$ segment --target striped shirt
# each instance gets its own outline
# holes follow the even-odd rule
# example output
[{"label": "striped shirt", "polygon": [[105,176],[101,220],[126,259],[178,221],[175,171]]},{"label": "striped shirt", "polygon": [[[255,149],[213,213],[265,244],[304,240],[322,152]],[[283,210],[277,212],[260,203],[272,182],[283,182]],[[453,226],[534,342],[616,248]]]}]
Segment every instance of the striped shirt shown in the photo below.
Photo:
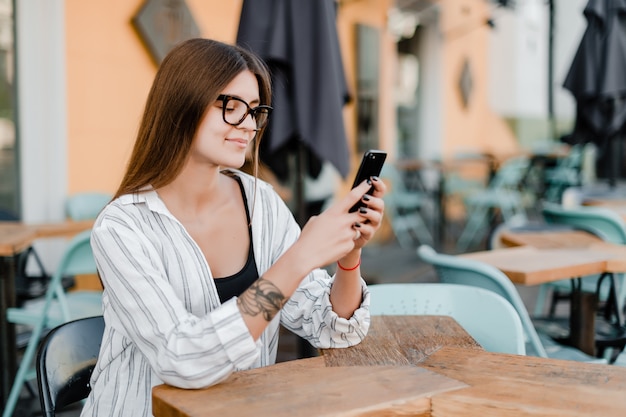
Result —
[{"label": "striped shirt", "polygon": [[[163,383],[183,388],[200,388],[219,383],[236,371],[275,364],[280,324],[319,348],[346,347],[358,344],[365,336],[369,327],[369,293],[363,280],[363,304],[349,320],[338,317],[332,310],[329,295],[333,279],[324,269],[315,270],[304,279],[294,294],[256,342],[252,338],[237,307],[235,297],[221,305],[206,258],[180,222],[170,213],[154,190],[120,197],[109,204],[101,213],[94,226],[91,240],[94,254],[104,286],[103,309],[106,326],[99,358],[91,379],[92,390],[80,416],[151,416],[151,387]],[[269,184],[256,180],[249,175],[236,171],[244,186],[246,198],[251,209],[253,247],[258,270],[261,275],[297,240],[300,230],[290,211]]]}]

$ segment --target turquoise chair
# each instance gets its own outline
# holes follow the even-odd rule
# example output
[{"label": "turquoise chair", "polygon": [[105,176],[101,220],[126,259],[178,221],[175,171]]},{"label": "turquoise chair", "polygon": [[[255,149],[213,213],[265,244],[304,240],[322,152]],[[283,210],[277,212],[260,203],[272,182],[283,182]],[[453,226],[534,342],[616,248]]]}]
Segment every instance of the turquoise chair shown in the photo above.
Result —
[{"label": "turquoise chair", "polygon": [[10,417],[13,413],[23,386],[25,382],[36,379],[36,371],[33,362],[40,341],[45,332],[64,323],[81,318],[102,315],[102,291],[74,291],[66,293],[61,284],[62,277],[66,275],[95,274],[97,270],[90,243],[91,230],[87,230],[77,235],[69,242],[58,267],[53,274],[44,298],[25,303],[23,307],[7,309],[7,322],[32,328],[31,334],[17,372],[2,417]]},{"label": "turquoise chair", "polygon": [[69,196],[66,201],[65,206],[67,217],[75,221],[96,219],[97,216],[104,207],[111,201],[112,197],[110,194],[98,192],[81,192]]},{"label": "turquoise chair", "polygon": [[503,272],[492,266],[478,261],[463,258],[456,256],[438,253],[431,247],[427,245],[421,245],[417,250],[418,256],[427,263],[433,266],[441,282],[445,284],[455,284],[468,285],[483,288],[494,292],[505,298],[515,309],[520,317],[527,341],[526,352],[532,356],[546,357],[596,363],[607,363],[606,359],[596,358],[574,348],[561,345],[553,341],[549,336],[538,333],[520,296],[514,285]]},{"label": "turquoise chair", "polygon": [[[544,203],[541,212],[544,219],[547,223],[554,224],[568,225],[580,230],[585,230],[599,237],[608,242],[626,245],[626,225],[619,215],[607,208],[586,206],[566,207],[558,204]],[[534,313],[538,316],[542,315],[545,309],[545,305],[548,294],[552,291],[552,301],[550,307],[550,314],[554,313],[555,305],[560,299],[568,298],[571,291],[571,284],[569,279],[541,285]],[[624,274],[615,274],[617,284],[616,295],[617,307],[619,311],[623,311],[626,297],[626,279]],[[596,292],[599,276],[582,277],[582,290],[588,292]],[[602,285],[599,294],[600,301],[605,301],[609,298],[611,285]],[[602,282],[608,284],[609,279]]]},{"label": "turquoise chair", "polygon": [[555,167],[545,172],[545,184],[546,190],[544,194],[544,199],[551,202],[560,203],[562,198],[563,192],[570,187],[577,187],[581,185],[582,181],[582,170],[584,154],[585,149],[583,145],[573,145],[570,149],[568,155],[558,160]]},{"label": "turquoise chair", "polygon": [[370,314],[375,315],[437,315],[452,316],[486,351],[513,354],[526,355],[524,333],[519,316],[511,304],[502,297],[490,291],[479,288],[462,285],[430,283],[389,283],[389,284],[368,285],[371,295]]},{"label": "turquoise chair", "polygon": [[489,229],[489,224],[493,215],[499,213],[505,222],[516,216],[526,216],[526,208],[530,203],[530,197],[521,191],[520,186],[528,170],[530,160],[526,157],[515,157],[504,162],[486,188],[468,195],[464,200],[467,216],[466,224],[458,238],[456,248],[457,252],[463,252],[469,249],[483,237]]},{"label": "turquoise chair", "polygon": [[433,244],[433,238],[422,216],[421,211],[428,198],[424,192],[408,189],[401,172],[392,164],[386,164],[383,168],[380,176],[389,186],[388,191],[384,198],[386,209],[386,216],[390,221],[392,229],[401,247],[408,249],[414,250],[419,243]]}]

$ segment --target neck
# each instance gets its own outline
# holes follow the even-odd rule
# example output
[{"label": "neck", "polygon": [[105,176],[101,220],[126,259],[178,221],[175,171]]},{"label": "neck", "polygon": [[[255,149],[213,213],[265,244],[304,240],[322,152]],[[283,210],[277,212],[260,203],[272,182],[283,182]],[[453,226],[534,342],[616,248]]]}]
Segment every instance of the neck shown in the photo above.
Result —
[{"label": "neck", "polygon": [[174,181],[167,185],[157,190],[160,197],[174,214],[183,218],[190,217],[195,218],[198,213],[202,212],[208,208],[220,206],[229,199],[231,179],[220,173],[219,167],[199,167],[193,168],[187,165]]}]

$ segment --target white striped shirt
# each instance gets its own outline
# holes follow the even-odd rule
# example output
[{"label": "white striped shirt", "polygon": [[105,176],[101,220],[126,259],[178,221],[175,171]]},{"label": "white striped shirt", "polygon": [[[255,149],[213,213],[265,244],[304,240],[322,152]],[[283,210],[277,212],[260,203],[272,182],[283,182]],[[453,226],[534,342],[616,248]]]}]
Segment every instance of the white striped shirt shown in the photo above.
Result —
[{"label": "white striped shirt", "polygon": [[[332,310],[329,294],[333,279],[322,269],[315,270],[305,278],[285,306],[255,344],[233,299],[221,305],[209,265],[200,249],[181,224],[168,210],[154,190],[122,196],[109,204],[98,217],[92,233],[92,248],[104,286],[103,307],[106,326],[99,358],[91,379],[92,391],[80,416],[151,416],[151,387],[163,383],[184,388],[202,388],[218,383],[235,371],[270,365],[276,361],[279,323],[319,348],[346,347],[358,344],[365,336],[369,327],[369,293],[363,280],[363,304],[349,320],[338,317]],[[299,238],[300,230],[291,213],[269,184],[257,179],[255,196],[255,179],[236,170],[243,183],[252,219],[252,233],[254,252],[258,270],[261,275]]]}]

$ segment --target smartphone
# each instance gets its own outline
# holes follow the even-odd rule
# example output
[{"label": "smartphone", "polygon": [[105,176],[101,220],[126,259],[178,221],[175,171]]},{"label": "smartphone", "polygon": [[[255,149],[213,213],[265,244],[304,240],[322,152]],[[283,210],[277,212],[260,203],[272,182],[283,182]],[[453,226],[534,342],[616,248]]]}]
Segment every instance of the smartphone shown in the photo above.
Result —
[{"label": "smartphone", "polygon": [[[380,176],[381,171],[387,155],[386,152],[379,150],[367,150],[364,154],[352,186],[353,189],[365,180],[370,178],[373,176]],[[348,211],[353,212],[365,205],[362,201],[359,201]],[[374,189],[373,185],[367,193],[372,194]]]}]

